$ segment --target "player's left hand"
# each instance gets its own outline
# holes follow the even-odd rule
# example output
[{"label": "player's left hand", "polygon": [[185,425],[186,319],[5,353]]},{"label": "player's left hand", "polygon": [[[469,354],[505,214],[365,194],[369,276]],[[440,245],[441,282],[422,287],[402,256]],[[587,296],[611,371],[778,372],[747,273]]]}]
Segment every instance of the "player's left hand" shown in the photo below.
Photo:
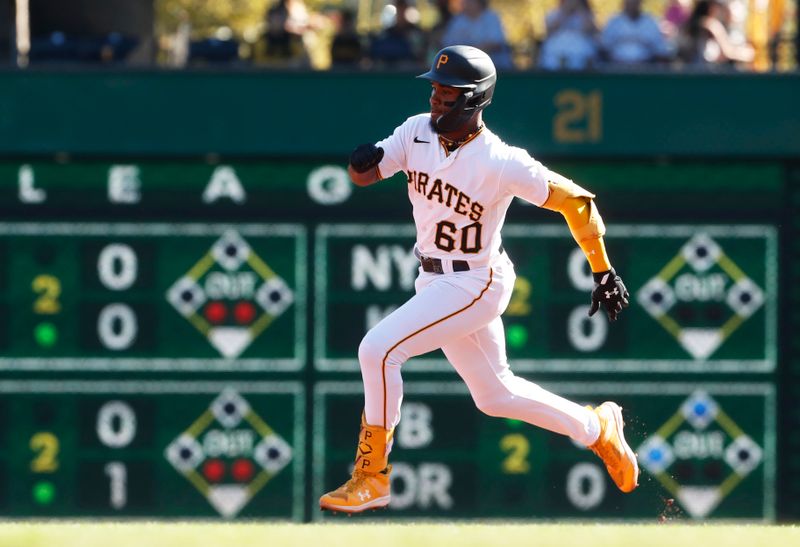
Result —
[{"label": "player's left hand", "polygon": [[593,316],[599,309],[602,304],[610,321],[615,321],[622,309],[629,306],[629,294],[620,276],[618,276],[613,268],[605,272],[601,272],[593,273],[594,283],[594,288],[591,295],[591,307],[588,315]]}]

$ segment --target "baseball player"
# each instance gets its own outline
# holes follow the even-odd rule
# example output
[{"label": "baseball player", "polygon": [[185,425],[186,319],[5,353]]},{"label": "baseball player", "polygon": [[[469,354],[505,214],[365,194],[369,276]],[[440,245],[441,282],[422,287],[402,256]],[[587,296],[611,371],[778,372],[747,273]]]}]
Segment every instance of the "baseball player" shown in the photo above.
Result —
[{"label": "baseball player", "polygon": [[508,145],[485,126],[481,113],[491,102],[497,75],[490,57],[479,49],[461,45],[444,48],[436,56],[429,71],[418,77],[431,81],[430,112],[410,117],[389,136],[376,144],[361,144],[351,153],[348,170],[355,185],[368,186],[401,170],[406,173],[417,233],[414,251],[420,262],[415,296],[372,328],[361,341],[358,354],[366,394],[354,470],[346,484],[320,498],[321,509],[352,513],[389,505],[391,465],[387,464],[403,396],[401,367],[408,359],[440,348],[466,384],[477,407],[488,415],[519,420],[567,436],[588,447],[601,458],[615,483],[624,492],[630,492],[638,485],[638,461],[624,438],[621,408],[611,401],[594,408],[578,405],[513,374],[507,361],[501,316],[509,303],[516,278],[513,265],[502,246],[501,231],[507,210],[515,196],[562,214],[592,268],[595,284],[591,296],[590,317],[602,307],[612,322],[628,303],[629,293],[609,262],[603,240],[605,228],[593,200],[594,195],[533,159],[525,150]]}]

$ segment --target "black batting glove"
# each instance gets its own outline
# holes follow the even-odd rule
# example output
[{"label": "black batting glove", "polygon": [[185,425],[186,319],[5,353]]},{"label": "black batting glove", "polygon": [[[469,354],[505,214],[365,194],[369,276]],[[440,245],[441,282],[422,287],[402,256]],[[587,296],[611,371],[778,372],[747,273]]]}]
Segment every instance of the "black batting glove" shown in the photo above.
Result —
[{"label": "black batting glove", "polygon": [[369,143],[367,144],[362,144],[355,148],[351,153],[349,161],[354,170],[359,173],[364,173],[372,169],[378,165],[384,156],[384,152],[383,148],[378,147],[373,144]]},{"label": "black batting glove", "polygon": [[588,315],[593,316],[600,308],[602,304],[610,321],[615,321],[619,313],[625,308],[629,306],[629,294],[622,280],[613,268],[605,272],[593,273],[594,283],[594,288],[591,295],[591,307]]}]

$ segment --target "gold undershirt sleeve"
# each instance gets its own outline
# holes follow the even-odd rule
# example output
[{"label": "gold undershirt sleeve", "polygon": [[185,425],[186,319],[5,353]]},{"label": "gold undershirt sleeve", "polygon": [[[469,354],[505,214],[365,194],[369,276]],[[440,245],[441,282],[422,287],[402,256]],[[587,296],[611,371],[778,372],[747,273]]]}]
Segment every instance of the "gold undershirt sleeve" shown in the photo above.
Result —
[{"label": "gold undershirt sleeve", "polygon": [[601,272],[609,270],[611,266],[608,258],[603,239],[605,228],[601,218],[591,198],[586,196],[561,197],[555,206],[548,201],[542,207],[560,212],[565,218],[574,238],[585,254],[593,272]]}]

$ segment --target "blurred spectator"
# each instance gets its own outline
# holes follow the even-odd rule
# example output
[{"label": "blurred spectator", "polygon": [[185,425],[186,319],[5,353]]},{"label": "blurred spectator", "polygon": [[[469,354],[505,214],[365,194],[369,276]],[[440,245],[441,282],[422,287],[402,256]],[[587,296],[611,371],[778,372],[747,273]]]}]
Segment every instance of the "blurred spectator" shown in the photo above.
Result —
[{"label": "blurred spectator", "polygon": [[735,42],[728,29],[730,18],[730,11],[727,4],[721,0],[698,0],[690,17],[681,30],[679,41],[679,56],[681,60],[690,65],[712,65],[742,63],[750,63],[754,57],[754,49],[747,44]]},{"label": "blurred spectator", "polygon": [[125,61],[140,41],[137,37],[125,36],[117,32],[113,32],[103,35],[92,35],[88,34],[76,35],[59,31],[55,31],[45,36],[34,36],[31,41],[31,47],[29,55],[31,62],[99,63],[116,63]]},{"label": "blurred spectator", "polygon": [[415,8],[409,6],[406,0],[397,0],[394,5],[387,5],[383,15],[383,23],[385,27],[380,33],[372,38],[370,45],[370,58],[379,65],[397,68],[421,66],[423,64],[424,46],[425,36],[416,23],[419,19],[419,15]]},{"label": "blurred spectator", "polygon": [[356,17],[354,12],[345,8],[339,12],[337,18],[337,29],[332,41],[331,48],[331,62],[333,68],[350,67],[356,67],[362,62],[364,55],[361,39],[356,30]]},{"label": "blurred spectator", "polygon": [[510,69],[514,68],[509,47],[501,21],[497,13],[488,8],[488,0],[462,0],[461,11],[450,20],[445,30],[441,43],[442,48],[453,45],[469,45],[479,48],[489,54],[498,70]]},{"label": "blurred spectator", "polygon": [[580,70],[592,67],[598,62],[599,48],[597,41],[598,30],[594,20],[594,15],[587,0],[561,0],[559,6],[546,15],[546,37],[540,50],[539,67],[549,70],[569,69]]},{"label": "blurred spectator", "polygon": [[461,0],[435,0],[435,8],[437,15],[436,22],[433,27],[429,29],[427,36],[426,52],[425,56],[428,61],[432,60],[437,52],[442,48],[442,38],[453,16],[453,4],[459,4]]},{"label": "blurred spectator", "polygon": [[266,23],[267,29],[265,34],[266,50],[267,59],[274,62],[285,63],[295,66],[307,66],[311,63],[308,52],[309,42],[314,42],[314,33],[318,27],[316,14],[311,14],[307,8],[303,0],[279,0],[266,12]]},{"label": "blurred spectator", "polygon": [[644,64],[668,60],[670,56],[670,49],[659,28],[657,21],[650,15],[642,12],[641,8],[642,0],[623,0],[623,10],[610,18],[600,36],[600,42],[606,59],[613,64],[623,64],[627,65]]},{"label": "blurred spectator", "polygon": [[681,28],[691,15],[692,9],[692,0],[669,0],[664,12],[660,27],[662,32],[667,39],[671,41],[675,40]]},{"label": "blurred spectator", "polygon": [[228,27],[224,26],[217,29],[214,36],[200,39],[190,42],[189,49],[189,63],[193,65],[212,64],[223,64],[235,62],[239,60],[239,43],[233,36],[233,31]]}]

